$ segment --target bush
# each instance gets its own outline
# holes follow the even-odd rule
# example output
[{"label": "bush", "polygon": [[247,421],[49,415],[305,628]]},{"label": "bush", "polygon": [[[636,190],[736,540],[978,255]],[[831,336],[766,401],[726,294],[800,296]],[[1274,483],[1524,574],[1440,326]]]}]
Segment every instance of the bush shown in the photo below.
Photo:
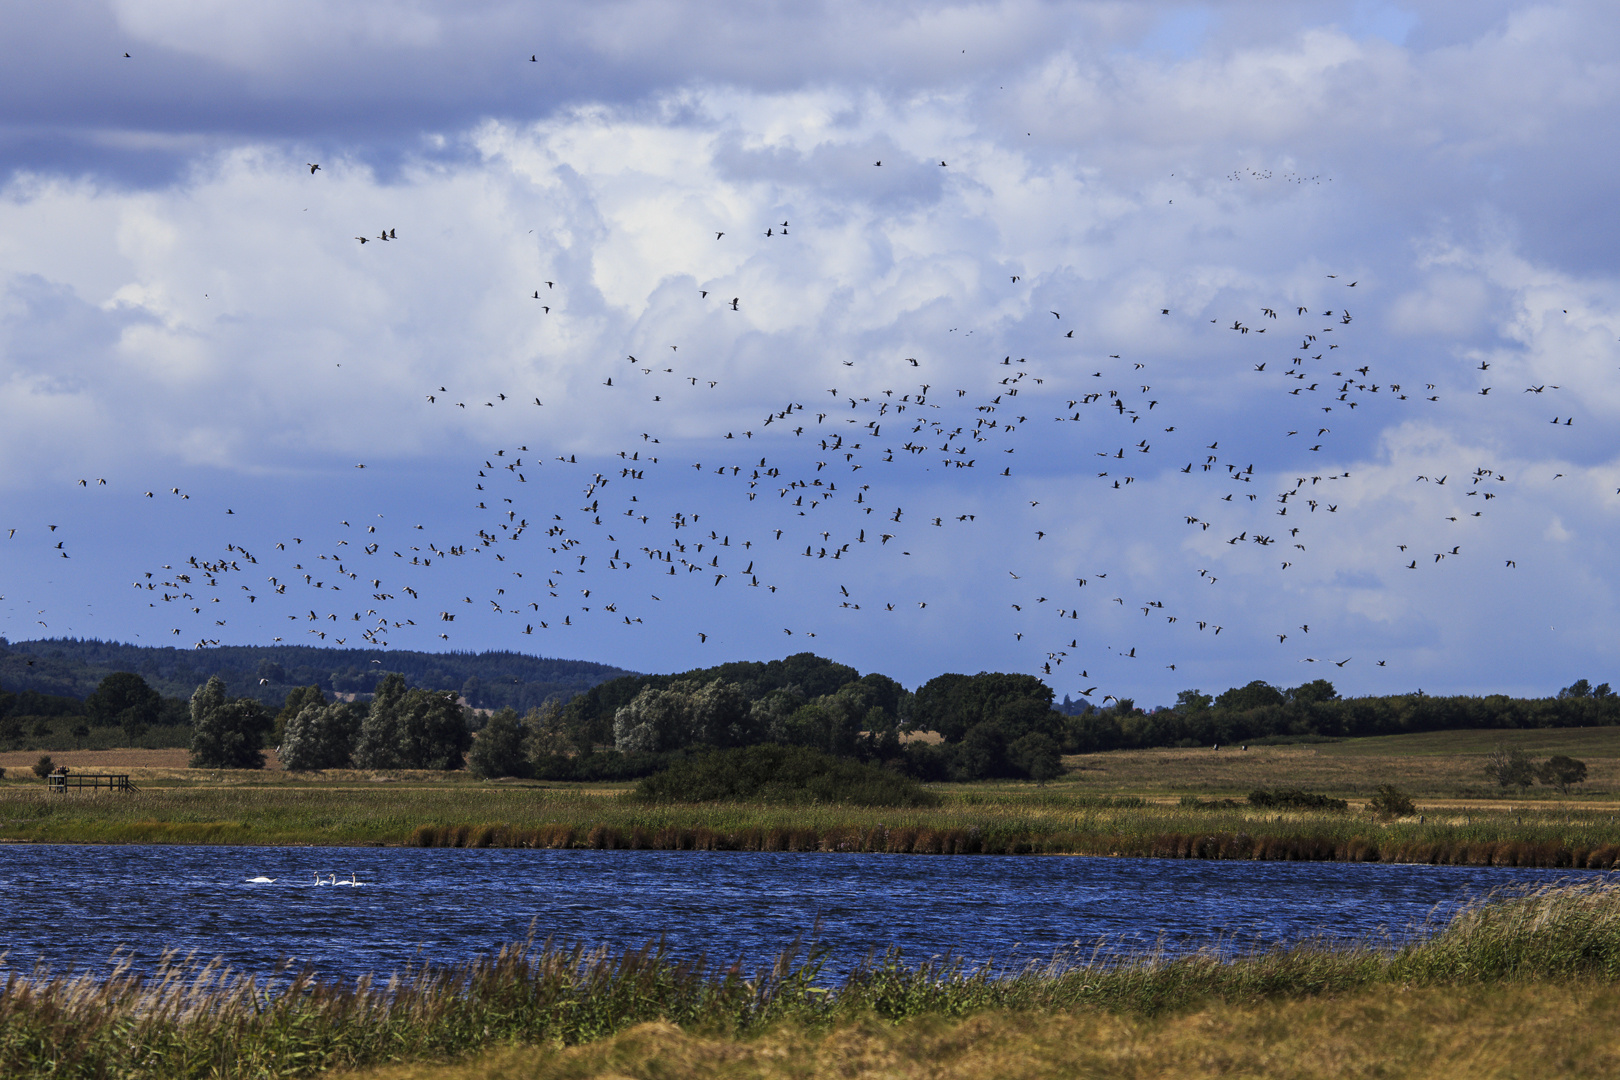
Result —
[{"label": "bush", "polygon": [[1408,795],[1392,785],[1383,785],[1368,803],[1367,809],[1381,817],[1399,817],[1411,815],[1415,812],[1414,803]]},{"label": "bush", "polygon": [[1489,757],[1484,768],[1485,774],[1502,788],[1517,787],[1522,789],[1530,787],[1534,780],[1536,770],[1533,761],[1524,751],[1517,749],[1510,750],[1499,745]]},{"label": "bush", "polygon": [[1348,801],[1295,789],[1280,789],[1273,791],[1258,789],[1249,794],[1248,803],[1257,808],[1343,811],[1348,809]]},{"label": "bush", "polygon": [[32,770],[35,775],[42,778],[47,777],[56,769],[49,755],[42,755],[32,767]]},{"label": "bush", "polygon": [[683,754],[678,751],[667,754],[646,752],[630,753],[607,751],[585,755],[573,756],[556,752],[536,755],[530,763],[531,776],[536,779],[559,781],[618,781],[637,780],[651,776],[665,769]]},{"label": "bush", "polygon": [[696,803],[728,800],[779,803],[817,802],[888,807],[937,805],[939,799],[912,780],[882,767],[835,758],[809,748],[764,744],[746,748],[711,752],[675,762],[667,769],[641,781],[632,796],[640,800]]},{"label": "bush", "polygon": [[1536,769],[1536,777],[1543,785],[1556,786],[1562,794],[1567,794],[1571,785],[1584,782],[1587,775],[1587,768],[1584,762],[1562,755],[1554,755]]}]

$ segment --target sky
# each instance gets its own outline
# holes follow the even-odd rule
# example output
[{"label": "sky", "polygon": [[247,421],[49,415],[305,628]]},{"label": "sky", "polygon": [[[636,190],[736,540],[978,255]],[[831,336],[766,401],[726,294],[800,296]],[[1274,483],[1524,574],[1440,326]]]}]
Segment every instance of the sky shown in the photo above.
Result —
[{"label": "sky", "polygon": [[1027,671],[1064,694],[1168,704],[1183,690],[1330,679],[1341,693],[1552,693],[1579,678],[1616,678],[1620,502],[1620,210],[1612,195],[1620,121],[1620,11],[1602,3],[761,3],[260,2],[5,2],[0,53],[0,636],[98,638],[154,645],[293,644],[520,651],[660,672],[809,651],[916,686],[941,672]]}]

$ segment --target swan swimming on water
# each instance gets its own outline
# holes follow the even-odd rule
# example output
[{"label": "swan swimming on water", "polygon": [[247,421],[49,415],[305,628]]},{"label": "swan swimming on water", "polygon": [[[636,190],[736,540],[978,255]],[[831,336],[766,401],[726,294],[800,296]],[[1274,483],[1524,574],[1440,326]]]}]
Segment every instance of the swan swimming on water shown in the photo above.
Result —
[{"label": "swan swimming on water", "polygon": [[247,883],[273,883],[276,879],[261,875],[247,879]]}]

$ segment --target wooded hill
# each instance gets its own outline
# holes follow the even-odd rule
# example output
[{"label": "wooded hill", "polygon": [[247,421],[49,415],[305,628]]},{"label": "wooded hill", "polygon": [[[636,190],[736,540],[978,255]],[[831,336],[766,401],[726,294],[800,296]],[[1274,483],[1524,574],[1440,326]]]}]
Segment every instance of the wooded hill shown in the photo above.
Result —
[{"label": "wooded hill", "polygon": [[[473,707],[531,709],[554,699],[567,699],[604,681],[630,674],[623,669],[589,662],[542,658],[509,651],[432,653],[398,650],[331,649],[302,646],[225,646],[200,650],[140,646],[94,640],[52,639],[9,642],[0,637],[0,687],[13,694],[37,694],[81,700],[92,694],[105,676],[115,672],[135,672],[164,697],[186,699],[212,676],[221,677],[231,697],[249,697],[278,710],[294,687],[317,685],[327,693],[370,694],[385,672],[401,673],[410,687],[458,691]],[[55,710],[30,710],[52,715]]]}]

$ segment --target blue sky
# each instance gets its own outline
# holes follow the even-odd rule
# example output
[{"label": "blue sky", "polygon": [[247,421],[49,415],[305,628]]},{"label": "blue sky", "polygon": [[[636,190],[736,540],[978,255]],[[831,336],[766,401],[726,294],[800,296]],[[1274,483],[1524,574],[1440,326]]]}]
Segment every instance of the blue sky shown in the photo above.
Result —
[{"label": "blue sky", "polygon": [[661,671],[807,649],[915,684],[943,671],[1032,671],[1057,690],[1169,702],[1180,689],[1330,677],[1343,692],[1545,692],[1614,673],[1620,323],[1612,181],[1620,71],[1609,50],[1619,16],[1602,4],[790,4],[722,10],[702,4],[127,3],[7,5],[0,88],[0,635],[93,636],[156,644],[283,642],[524,651]]}]

